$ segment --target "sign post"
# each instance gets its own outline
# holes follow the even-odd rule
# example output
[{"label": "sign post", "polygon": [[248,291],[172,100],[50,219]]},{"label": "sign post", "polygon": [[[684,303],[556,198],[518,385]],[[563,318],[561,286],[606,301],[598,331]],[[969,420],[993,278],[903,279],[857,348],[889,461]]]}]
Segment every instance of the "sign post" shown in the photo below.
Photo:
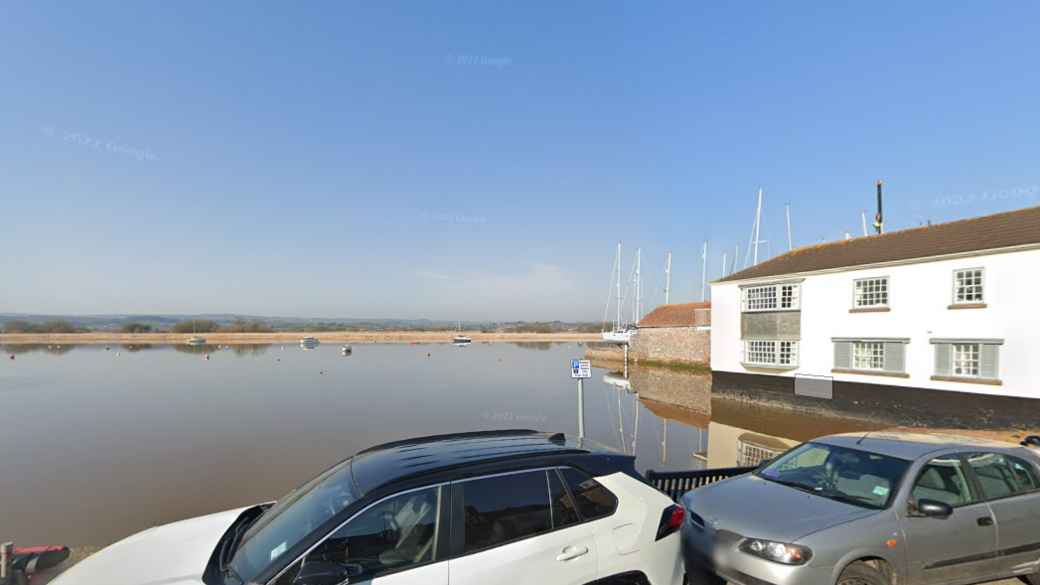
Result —
[{"label": "sign post", "polygon": [[591,378],[591,364],[590,360],[571,360],[572,378],[578,378],[579,434],[579,439],[585,438],[584,419],[584,407],[583,380],[586,378]]}]

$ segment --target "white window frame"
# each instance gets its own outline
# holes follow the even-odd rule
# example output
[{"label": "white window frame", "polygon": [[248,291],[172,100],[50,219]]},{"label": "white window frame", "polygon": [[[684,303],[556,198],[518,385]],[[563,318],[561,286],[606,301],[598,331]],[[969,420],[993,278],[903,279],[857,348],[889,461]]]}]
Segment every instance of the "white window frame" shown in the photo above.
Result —
[{"label": "white window frame", "polygon": [[[935,346],[935,363],[933,367],[933,375],[941,379],[990,382],[1001,384],[1000,369],[1000,348],[1004,343],[1004,339],[932,339],[931,344]],[[962,362],[967,361],[974,364],[974,373],[956,373],[956,365],[958,361]],[[958,358],[958,352],[974,347],[975,355],[966,360],[962,357]]]},{"label": "white window frame", "polygon": [[[743,340],[741,361],[744,366],[789,369],[794,369],[798,367],[798,348],[799,342],[795,340]],[[769,344],[769,351],[772,355],[772,361],[748,361],[752,353],[751,344]],[[762,353],[765,351],[756,349],[753,353]]]},{"label": "white window frame", "polygon": [[[742,312],[749,312],[794,311],[800,310],[801,285],[799,281],[746,287],[741,290],[741,304]],[[772,293],[772,306],[749,308],[751,304],[753,291],[765,291],[770,289]],[[785,291],[791,293],[785,297]],[[784,306],[786,298],[786,302],[788,306]],[[753,299],[757,301],[763,299]]]},{"label": "white window frame", "polygon": [[[834,369],[847,373],[882,374],[906,375],[906,345],[910,343],[910,338],[831,338],[834,349]],[[880,358],[880,367],[874,367],[873,361]],[[857,368],[857,348],[861,349],[859,353],[860,364]],[[870,360],[864,368],[863,359]]]},{"label": "white window frame", "polygon": [[[950,376],[958,378],[979,379],[981,374],[982,344],[976,343],[955,343],[951,344],[951,371]],[[974,371],[970,373],[958,372],[958,368],[968,368]]]},{"label": "white window frame", "polygon": [[[890,277],[886,276],[881,276],[877,277],[872,277],[868,278],[854,279],[853,284],[853,309],[888,308],[890,305],[890,295],[891,291],[890,282]],[[885,302],[881,303],[874,303],[868,304],[860,303],[862,299],[859,292],[860,283],[865,283],[872,281],[884,281],[884,290]],[[869,294],[878,295],[877,291]]]},{"label": "white window frame", "polygon": [[[986,296],[985,293],[986,286],[985,271],[985,267],[975,267],[973,268],[956,269],[953,271],[952,294],[952,304],[956,305],[975,304],[985,303]],[[969,285],[969,287],[973,287],[977,286],[979,289],[980,298],[976,300],[959,300],[959,273],[979,271],[979,285]]]},{"label": "white window frame", "polygon": [[[874,341],[854,341],[851,346],[852,358],[852,369],[866,371],[885,371],[885,346],[884,342]],[[875,360],[879,365],[874,366]],[[866,365],[862,364],[866,361]]]}]

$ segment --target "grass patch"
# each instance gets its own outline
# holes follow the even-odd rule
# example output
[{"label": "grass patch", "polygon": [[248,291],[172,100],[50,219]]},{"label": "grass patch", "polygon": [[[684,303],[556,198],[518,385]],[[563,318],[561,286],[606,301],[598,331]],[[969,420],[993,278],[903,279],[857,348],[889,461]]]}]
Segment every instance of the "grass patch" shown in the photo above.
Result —
[{"label": "grass patch", "polygon": [[665,368],[677,371],[689,372],[701,374],[711,374],[710,366],[705,364],[693,364],[673,362],[665,362],[653,360],[641,360],[637,364],[641,366],[658,367]]}]

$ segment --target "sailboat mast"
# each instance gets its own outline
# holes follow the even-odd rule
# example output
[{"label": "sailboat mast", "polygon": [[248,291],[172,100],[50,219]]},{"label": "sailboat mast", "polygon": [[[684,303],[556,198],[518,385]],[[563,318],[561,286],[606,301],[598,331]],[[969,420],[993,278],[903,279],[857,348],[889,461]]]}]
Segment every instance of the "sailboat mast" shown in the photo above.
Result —
[{"label": "sailboat mast", "polygon": [[762,192],[762,188],[759,186],[758,195],[758,201],[756,213],[755,226],[754,258],[753,265],[757,265],[758,261],[758,254],[760,235],[760,220],[761,214]]},{"label": "sailboat mast", "polygon": [[701,298],[701,302],[705,302],[706,292],[706,273],[707,251],[707,241],[705,241],[702,253],[702,269]]},{"label": "sailboat mast", "polygon": [[789,247],[789,251],[793,250],[792,236],[791,232],[790,209],[790,204],[786,202],[785,206],[786,210],[787,224],[788,239]]},{"label": "sailboat mast", "polygon": [[617,311],[615,325],[615,331],[621,328],[621,286],[620,288],[621,281],[621,241],[618,242],[617,257],[617,284],[616,282],[617,290],[617,301],[616,305]]},{"label": "sailboat mast", "polygon": [[637,248],[635,279],[634,283],[635,287],[633,309],[633,325],[639,324],[642,300],[641,295],[641,248]]},{"label": "sailboat mast", "polygon": [[672,253],[669,249],[668,253],[666,271],[666,278],[665,301],[665,305],[669,304],[670,284],[670,269],[671,267]]},{"label": "sailboat mast", "polygon": [[723,279],[726,275],[727,256],[727,252],[725,250],[723,254],[722,265],[722,272],[721,276]]},{"label": "sailboat mast", "polygon": [[863,236],[866,237],[868,236],[867,223],[865,212],[864,210],[862,213],[862,222]]}]

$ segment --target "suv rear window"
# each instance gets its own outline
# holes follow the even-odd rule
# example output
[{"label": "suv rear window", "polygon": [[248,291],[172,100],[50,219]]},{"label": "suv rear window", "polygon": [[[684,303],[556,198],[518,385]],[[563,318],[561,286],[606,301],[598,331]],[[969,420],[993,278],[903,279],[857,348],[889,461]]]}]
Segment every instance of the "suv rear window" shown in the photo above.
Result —
[{"label": "suv rear window", "polygon": [[572,468],[560,468],[561,475],[573,495],[579,510],[585,520],[593,520],[609,516],[616,510],[618,501],[616,496],[595,480],[581,472]]}]

